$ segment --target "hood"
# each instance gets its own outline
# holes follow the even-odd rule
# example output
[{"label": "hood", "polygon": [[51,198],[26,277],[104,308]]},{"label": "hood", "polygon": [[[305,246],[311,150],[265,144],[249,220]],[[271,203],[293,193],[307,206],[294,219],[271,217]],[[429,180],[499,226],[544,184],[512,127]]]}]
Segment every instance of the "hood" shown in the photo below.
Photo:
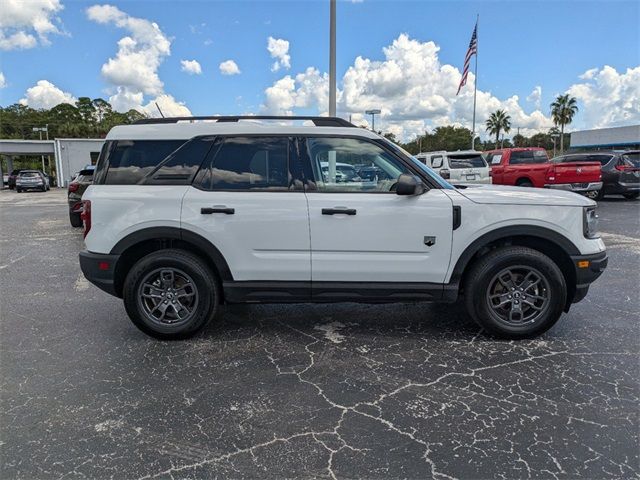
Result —
[{"label": "hood", "polygon": [[470,185],[465,188],[457,188],[456,191],[475,203],[488,204],[533,205],[564,206],[576,206],[580,207],[597,205],[594,201],[576,193],[561,190],[523,187],[519,187],[496,185]]}]

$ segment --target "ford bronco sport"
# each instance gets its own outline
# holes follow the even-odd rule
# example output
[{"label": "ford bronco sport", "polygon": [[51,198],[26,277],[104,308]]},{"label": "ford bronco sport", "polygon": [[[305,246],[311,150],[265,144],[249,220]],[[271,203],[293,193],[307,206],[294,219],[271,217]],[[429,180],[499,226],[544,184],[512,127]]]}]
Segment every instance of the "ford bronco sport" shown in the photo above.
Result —
[{"label": "ford bronco sport", "polygon": [[[550,328],[570,305],[583,299],[592,283],[608,264],[605,247],[597,232],[596,203],[572,192],[511,187],[481,186],[457,189],[399,147],[375,133],[355,127],[344,119],[323,117],[190,117],[142,120],[132,125],[114,127],[108,134],[94,174],[94,181],[84,194],[82,212],[87,250],[80,253],[80,265],[87,279],[110,294],[123,298],[125,309],[135,325],[148,334],[161,339],[184,338],[196,333],[217,314],[219,304],[273,302],[364,302],[463,301],[470,315],[490,334],[515,339],[536,336]],[[344,175],[348,164],[360,171],[371,166],[371,175]]]}]

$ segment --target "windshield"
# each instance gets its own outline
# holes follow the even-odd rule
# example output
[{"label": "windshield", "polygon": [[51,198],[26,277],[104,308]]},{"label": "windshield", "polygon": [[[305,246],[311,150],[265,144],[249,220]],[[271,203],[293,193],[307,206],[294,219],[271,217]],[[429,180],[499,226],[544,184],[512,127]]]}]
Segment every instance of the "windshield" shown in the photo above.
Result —
[{"label": "windshield", "polygon": [[485,161],[480,154],[468,154],[464,155],[448,156],[450,168],[454,169],[471,168],[483,168],[487,166]]},{"label": "windshield", "polygon": [[629,152],[623,155],[622,156],[623,160],[632,164],[636,167],[640,168],[640,151],[638,152]]},{"label": "windshield", "polygon": [[385,138],[381,139],[395,151],[399,153],[404,157],[412,161],[415,166],[420,170],[428,175],[430,179],[444,189],[455,189],[455,187],[444,180],[441,176],[436,173],[415,157],[401,147],[397,145]]}]

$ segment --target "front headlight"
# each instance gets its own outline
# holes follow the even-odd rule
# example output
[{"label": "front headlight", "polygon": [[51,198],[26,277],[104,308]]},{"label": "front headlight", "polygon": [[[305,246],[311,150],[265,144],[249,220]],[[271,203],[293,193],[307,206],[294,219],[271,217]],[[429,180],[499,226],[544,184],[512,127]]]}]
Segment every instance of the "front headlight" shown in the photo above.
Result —
[{"label": "front headlight", "polygon": [[598,216],[596,210],[596,206],[592,207],[584,207],[583,212],[583,232],[585,237],[591,239],[598,238]]}]

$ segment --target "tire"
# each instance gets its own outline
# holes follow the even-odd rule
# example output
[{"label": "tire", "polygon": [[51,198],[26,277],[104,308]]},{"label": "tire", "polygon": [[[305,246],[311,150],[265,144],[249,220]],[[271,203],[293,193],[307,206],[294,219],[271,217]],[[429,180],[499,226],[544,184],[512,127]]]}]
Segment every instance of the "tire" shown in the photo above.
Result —
[{"label": "tire", "polygon": [[82,227],[83,225],[83,221],[82,221],[80,213],[72,212],[70,209],[69,214],[70,222],[71,226],[75,228]]},{"label": "tire", "polygon": [[595,200],[598,201],[603,200],[605,197],[605,193],[604,188],[600,188],[602,189],[598,190],[596,195],[595,196]]},{"label": "tire", "polygon": [[640,192],[633,192],[635,193],[631,193],[623,194],[623,197],[630,200],[636,199],[640,196]]},{"label": "tire", "polygon": [[[567,286],[563,275],[558,266],[547,256],[530,248],[514,246],[498,248],[481,257],[471,266],[464,283],[465,306],[469,315],[489,333],[500,338],[515,339],[531,338],[542,334],[554,325],[562,314],[567,297]],[[527,287],[527,283],[535,279],[539,280],[535,284]],[[516,303],[522,307],[518,316]],[[504,272],[511,271],[511,277]],[[503,302],[507,305],[498,308]],[[519,293],[518,288],[524,288]]]},{"label": "tire", "polygon": [[16,187],[16,193],[20,193],[23,191],[21,189]]},{"label": "tire", "polygon": [[529,188],[533,187],[533,183],[531,181],[525,179],[525,180],[519,180],[516,186]]},{"label": "tire", "polygon": [[149,254],[138,261],[131,269],[125,279],[123,293],[125,309],[132,322],[142,331],[148,335],[158,339],[167,340],[185,339],[194,335],[204,327],[215,315],[220,299],[221,286],[215,275],[199,257],[185,251],[176,249],[166,249]]}]

